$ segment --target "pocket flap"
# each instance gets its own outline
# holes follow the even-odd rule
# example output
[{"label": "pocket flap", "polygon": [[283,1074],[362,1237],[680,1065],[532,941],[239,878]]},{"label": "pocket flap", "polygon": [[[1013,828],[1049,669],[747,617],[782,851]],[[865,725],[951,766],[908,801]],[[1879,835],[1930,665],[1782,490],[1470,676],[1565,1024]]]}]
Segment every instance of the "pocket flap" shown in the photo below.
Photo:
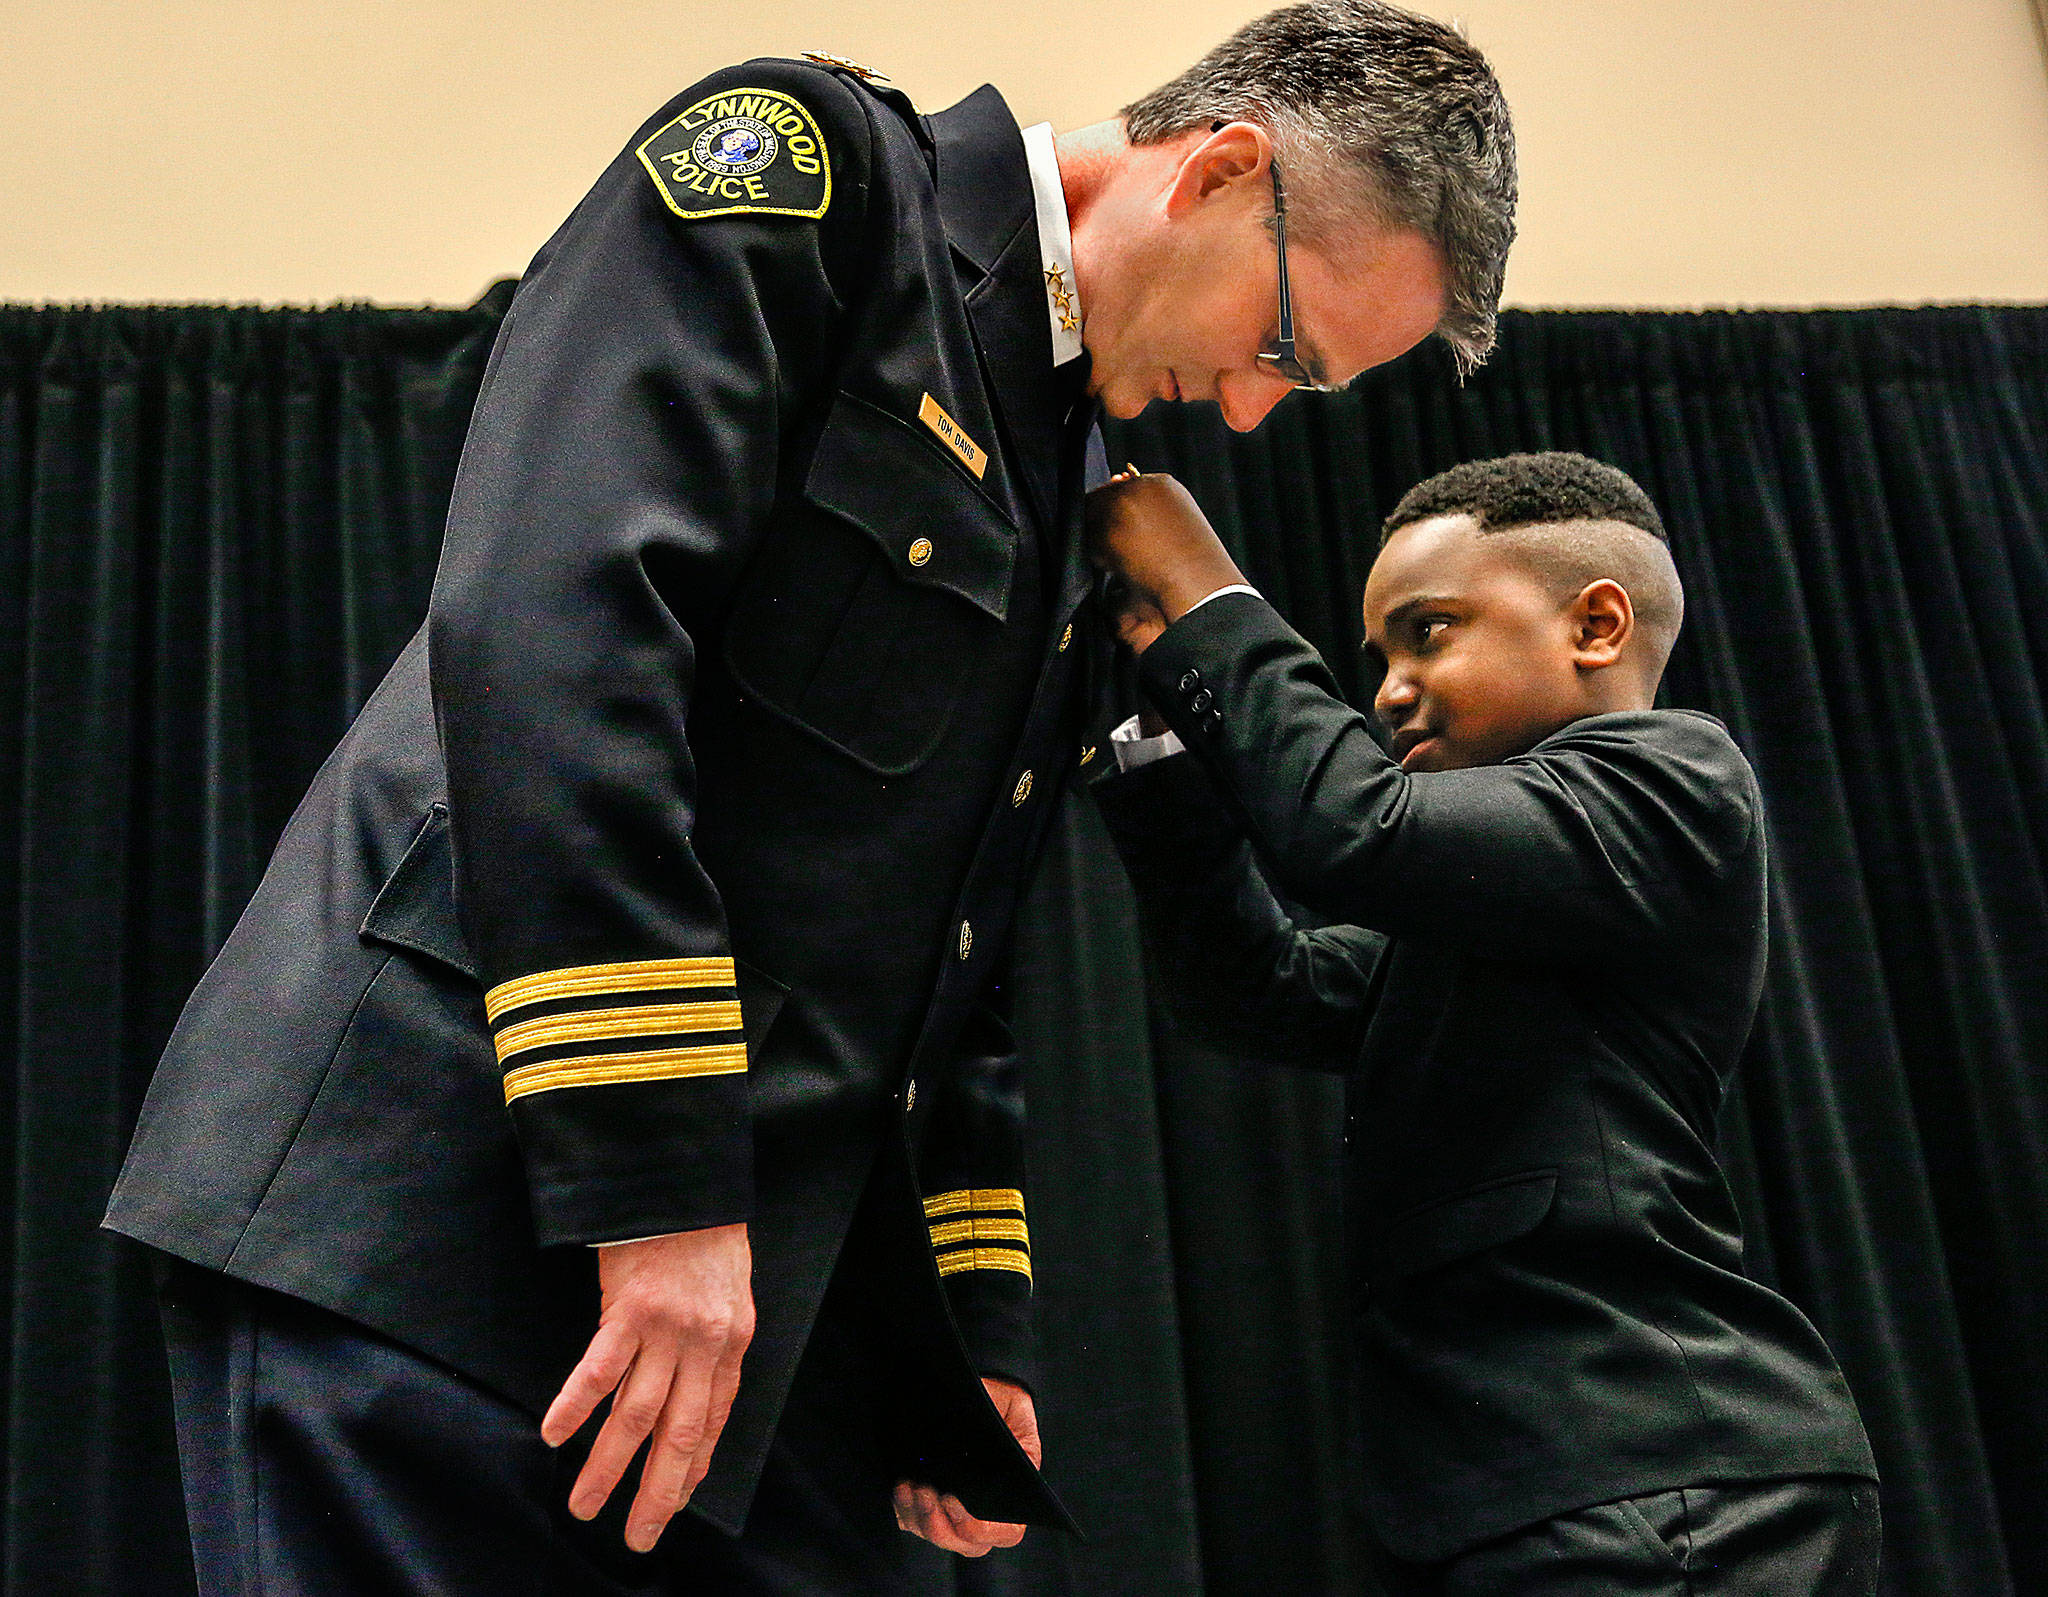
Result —
[{"label": "pocket flap", "polygon": [[1553,1168],[1504,1177],[1411,1211],[1390,1221],[1382,1232],[1376,1250],[1382,1273],[1395,1278],[1410,1276],[1447,1265],[1531,1233],[1548,1216],[1554,1204],[1557,1176]]},{"label": "pocket flap", "polygon": [[1006,618],[1019,534],[1008,513],[933,442],[920,437],[910,424],[852,395],[839,394],[809,466],[804,495],[815,504],[857,524],[881,546],[899,576],[910,583],[951,591],[998,620]]},{"label": "pocket flap", "polygon": [[461,930],[455,907],[452,859],[447,806],[436,801],[402,859],[375,898],[360,928],[361,937],[428,956],[476,981],[478,968]]},{"label": "pocket flap", "polygon": [[737,994],[741,1007],[743,1033],[750,1065],[757,1059],[789,993],[789,987],[743,960],[735,959]]}]

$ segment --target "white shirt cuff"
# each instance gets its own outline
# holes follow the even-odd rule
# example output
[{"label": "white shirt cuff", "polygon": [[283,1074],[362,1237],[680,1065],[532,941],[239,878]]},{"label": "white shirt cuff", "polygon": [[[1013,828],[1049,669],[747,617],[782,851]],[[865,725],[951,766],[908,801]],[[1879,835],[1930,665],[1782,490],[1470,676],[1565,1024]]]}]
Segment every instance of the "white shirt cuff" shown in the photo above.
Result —
[{"label": "white shirt cuff", "polygon": [[1217,598],[1230,594],[1240,593],[1259,597],[1258,590],[1248,584],[1232,584],[1220,588],[1198,600],[1183,613],[1183,618]]},{"label": "white shirt cuff", "polygon": [[1147,764],[1184,752],[1184,744],[1171,729],[1155,737],[1143,737],[1140,716],[1134,715],[1110,732],[1111,746],[1121,772],[1130,772]]}]

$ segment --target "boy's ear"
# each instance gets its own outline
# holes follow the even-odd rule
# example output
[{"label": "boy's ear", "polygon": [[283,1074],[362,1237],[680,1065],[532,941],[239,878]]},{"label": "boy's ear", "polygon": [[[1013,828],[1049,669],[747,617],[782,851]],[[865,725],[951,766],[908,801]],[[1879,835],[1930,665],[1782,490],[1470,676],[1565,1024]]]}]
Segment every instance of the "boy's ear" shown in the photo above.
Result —
[{"label": "boy's ear", "polygon": [[1580,670],[1597,670],[1613,665],[1623,654],[1634,637],[1635,621],[1632,603],[1625,589],[1613,579],[1602,578],[1590,584],[1577,595],[1572,606],[1575,663]]}]

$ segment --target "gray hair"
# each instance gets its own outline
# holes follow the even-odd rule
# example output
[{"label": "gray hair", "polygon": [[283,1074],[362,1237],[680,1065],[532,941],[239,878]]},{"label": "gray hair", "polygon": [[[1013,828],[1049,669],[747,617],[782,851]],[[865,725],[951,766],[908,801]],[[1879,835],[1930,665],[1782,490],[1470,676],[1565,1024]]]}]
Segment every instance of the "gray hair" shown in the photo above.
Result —
[{"label": "gray hair", "polygon": [[1154,144],[1220,121],[1253,121],[1267,130],[1286,173],[1290,230],[1309,244],[1327,243],[1366,220],[1413,229],[1436,243],[1448,266],[1447,306],[1435,332],[1449,345],[1462,375],[1479,365],[1494,346],[1497,309],[1514,225],[1517,184],[1512,125],[1499,85],[1480,52],[1451,27],[1376,0],[1306,0],[1256,18],[1178,77],[1123,109],[1127,136],[1134,145]]}]

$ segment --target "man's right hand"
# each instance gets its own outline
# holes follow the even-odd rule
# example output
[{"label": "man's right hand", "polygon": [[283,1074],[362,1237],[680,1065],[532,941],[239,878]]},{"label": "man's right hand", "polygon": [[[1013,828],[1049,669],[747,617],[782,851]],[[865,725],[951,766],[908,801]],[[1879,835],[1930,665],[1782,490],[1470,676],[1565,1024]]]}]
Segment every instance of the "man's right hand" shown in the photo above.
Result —
[{"label": "man's right hand", "polygon": [[643,1441],[653,1438],[625,1531],[626,1544],[637,1553],[649,1551],[704,1477],[737,1393],[742,1359],[754,1331],[750,1248],[744,1223],[602,1246],[599,1261],[602,1307],[599,1328],[542,1421],[541,1436],[552,1448],[570,1439],[609,1393],[617,1396],[567,1500],[571,1513],[584,1521],[595,1517],[613,1492]]}]

